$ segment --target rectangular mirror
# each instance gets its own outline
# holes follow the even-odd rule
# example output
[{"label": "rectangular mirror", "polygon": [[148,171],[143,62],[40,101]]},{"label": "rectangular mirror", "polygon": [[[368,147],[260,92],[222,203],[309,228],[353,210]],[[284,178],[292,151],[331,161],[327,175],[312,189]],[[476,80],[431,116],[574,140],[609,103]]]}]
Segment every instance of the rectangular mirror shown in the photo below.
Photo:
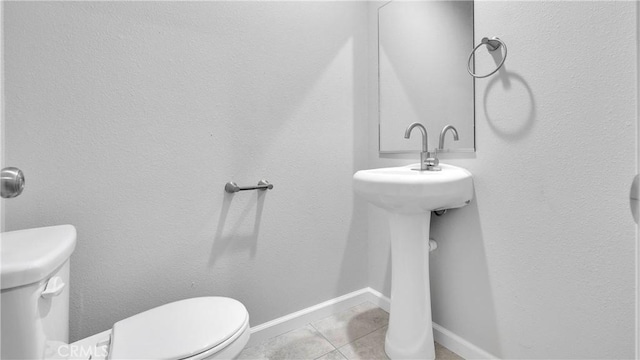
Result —
[{"label": "rectangular mirror", "polygon": [[428,131],[430,152],[437,147],[440,132],[445,125],[452,124],[458,131],[460,140],[454,142],[451,134],[446,135],[444,152],[475,152],[474,79],[467,71],[467,62],[473,45],[473,1],[392,1],[378,8],[379,119],[379,153],[407,153],[420,152],[421,140],[418,132],[408,140],[404,138],[405,129],[411,122],[421,122]]}]

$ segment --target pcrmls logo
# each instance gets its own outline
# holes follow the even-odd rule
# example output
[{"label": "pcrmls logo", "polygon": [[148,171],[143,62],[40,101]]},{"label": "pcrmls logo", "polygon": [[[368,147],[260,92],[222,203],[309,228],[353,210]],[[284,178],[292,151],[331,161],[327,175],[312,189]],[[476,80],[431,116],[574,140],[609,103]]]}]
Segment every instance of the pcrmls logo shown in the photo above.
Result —
[{"label": "pcrmls logo", "polygon": [[70,344],[66,345],[60,346],[57,350],[58,355],[64,358],[89,358],[89,356],[94,357],[100,357],[104,358],[107,354],[107,345],[95,346],[97,345],[87,346],[82,346]]}]

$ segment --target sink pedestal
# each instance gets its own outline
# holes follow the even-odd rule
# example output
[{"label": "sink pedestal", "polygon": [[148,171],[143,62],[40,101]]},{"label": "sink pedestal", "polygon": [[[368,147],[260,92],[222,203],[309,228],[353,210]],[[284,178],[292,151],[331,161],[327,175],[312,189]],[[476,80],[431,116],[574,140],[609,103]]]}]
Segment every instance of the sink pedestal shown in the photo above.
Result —
[{"label": "sink pedestal", "polygon": [[431,212],[412,214],[395,213],[387,211],[390,229],[392,265],[391,297],[389,325],[385,341],[385,350],[390,359],[435,359],[435,353],[432,324],[429,273],[429,237]]},{"label": "sink pedestal", "polygon": [[360,170],[354,174],[354,191],[372,204],[385,210],[389,222],[392,264],[391,297],[389,325],[385,341],[385,351],[392,360],[409,359],[435,359],[435,351],[433,339],[429,274],[429,239],[431,211],[456,208],[467,205],[473,197],[473,182],[471,173],[462,168],[440,163],[441,171],[413,171],[421,164],[415,164],[399,167]]}]

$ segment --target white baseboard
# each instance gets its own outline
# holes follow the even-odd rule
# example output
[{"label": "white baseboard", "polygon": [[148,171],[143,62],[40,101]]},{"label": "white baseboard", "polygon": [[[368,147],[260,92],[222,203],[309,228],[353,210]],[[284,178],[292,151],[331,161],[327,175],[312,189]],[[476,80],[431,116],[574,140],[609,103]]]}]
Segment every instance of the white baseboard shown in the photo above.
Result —
[{"label": "white baseboard", "polygon": [[448,330],[434,322],[433,324],[434,336],[435,341],[467,360],[476,359],[499,359],[495,356]]},{"label": "white baseboard", "polygon": [[342,311],[367,301],[370,301],[375,304],[384,309],[386,309],[378,304],[381,294],[374,290],[369,288],[365,288],[321,303],[287,315],[259,325],[251,327],[251,336],[249,341],[247,347],[253,346],[263,342],[268,339],[302,327],[309,323],[319,320],[323,318]]},{"label": "white baseboard", "polygon": [[[497,359],[499,358],[489,353],[436,323],[433,321],[434,340],[455,353],[467,360],[476,359]],[[390,308],[390,299],[386,297],[382,294],[368,287],[370,293],[369,295],[375,299],[366,299],[370,301],[386,311],[389,312]]]},{"label": "white baseboard", "polygon": [[373,303],[379,307],[387,312],[391,311],[390,310],[390,299],[379,292],[371,288],[365,288],[368,292],[368,297],[366,301],[369,301]]},{"label": "white baseboard", "polygon": [[[390,308],[390,300],[379,292],[368,287],[363,289],[335,298],[262,324],[252,327],[251,334],[247,347],[253,346],[263,342],[268,339],[302,327],[309,323],[342,311],[367,301],[371,302],[388,312]],[[498,359],[498,358],[443,327],[433,322],[434,340],[465,359]]]}]

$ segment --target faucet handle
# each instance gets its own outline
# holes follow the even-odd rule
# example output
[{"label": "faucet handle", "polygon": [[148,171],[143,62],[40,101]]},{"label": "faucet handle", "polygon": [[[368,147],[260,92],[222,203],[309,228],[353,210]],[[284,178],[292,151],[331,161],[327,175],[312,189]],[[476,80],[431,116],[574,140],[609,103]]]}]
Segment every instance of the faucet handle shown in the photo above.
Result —
[{"label": "faucet handle", "polygon": [[425,164],[426,162],[427,166],[435,166],[439,165],[439,160],[437,157],[436,153],[433,153],[429,152],[428,154],[427,152],[427,157],[425,160]]},{"label": "faucet handle", "polygon": [[432,171],[440,171],[441,169],[442,168],[438,167],[439,163],[439,159],[437,158],[437,154],[436,152],[432,153],[431,152],[427,152],[427,156],[424,160],[424,164],[427,170]]}]

